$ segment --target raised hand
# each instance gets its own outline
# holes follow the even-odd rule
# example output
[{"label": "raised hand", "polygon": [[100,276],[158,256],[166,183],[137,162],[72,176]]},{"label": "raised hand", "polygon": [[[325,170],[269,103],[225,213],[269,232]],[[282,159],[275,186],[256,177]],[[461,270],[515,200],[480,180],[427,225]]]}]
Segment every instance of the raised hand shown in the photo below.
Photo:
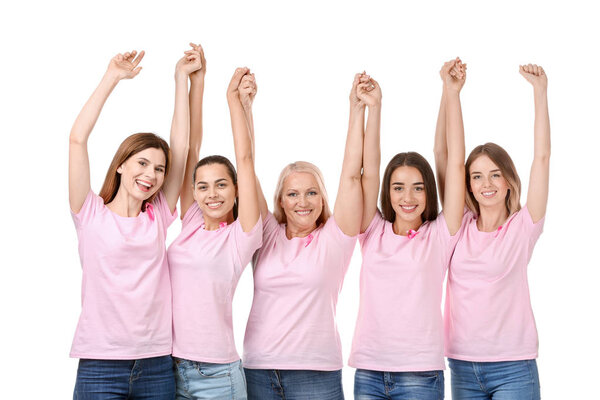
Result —
[{"label": "raised hand", "polygon": [[203,50],[202,46],[200,44],[190,43],[190,45],[194,51],[196,51],[199,53],[200,57],[201,68],[189,74],[191,80],[193,81],[197,79],[203,79],[205,75],[206,71],[206,61]]},{"label": "raised hand", "polygon": [[136,76],[141,71],[142,67],[138,66],[145,54],[144,50],[139,53],[135,50],[131,52],[127,52],[123,54],[120,53],[111,59],[106,73],[114,76],[117,80],[126,79],[130,79]]},{"label": "raised hand", "polygon": [[251,108],[257,91],[257,87],[255,78],[254,74],[248,71],[242,78],[240,83],[238,87],[239,97],[242,104],[245,108]]},{"label": "raised hand", "polygon": [[466,64],[463,64],[461,60],[457,57],[456,59],[446,62],[442,67],[440,71],[440,75],[444,84],[445,89],[453,90],[459,92],[462,88],[465,82],[466,78]]},{"label": "raised hand", "polygon": [[188,76],[195,71],[200,70],[203,66],[202,61],[202,57],[200,51],[193,49],[184,52],[184,56],[177,62],[176,67],[176,75],[183,75]]},{"label": "raised hand", "polygon": [[234,73],[231,79],[227,89],[227,97],[228,101],[236,100],[240,100],[240,93],[239,88],[243,77],[251,71],[246,67],[241,68],[237,68]]},{"label": "raised hand", "polygon": [[369,75],[363,74],[356,88],[356,95],[360,101],[369,107],[376,107],[381,105],[382,94],[381,89],[377,82],[372,78]]},{"label": "raised hand", "polygon": [[547,88],[547,77],[543,68],[535,64],[528,64],[526,65],[520,65],[519,70],[520,74],[533,86],[534,90],[543,90]]},{"label": "raised hand", "polygon": [[357,89],[359,84],[367,81],[369,79],[364,71],[360,73],[355,74],[355,75],[352,87],[349,98],[351,106],[364,107],[365,104],[359,98],[357,93]]}]

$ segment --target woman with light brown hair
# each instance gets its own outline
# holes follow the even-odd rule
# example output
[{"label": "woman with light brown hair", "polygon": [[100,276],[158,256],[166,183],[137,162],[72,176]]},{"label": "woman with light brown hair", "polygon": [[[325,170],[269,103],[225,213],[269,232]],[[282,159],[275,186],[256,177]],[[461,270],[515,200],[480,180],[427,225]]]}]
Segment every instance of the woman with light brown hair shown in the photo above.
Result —
[{"label": "woman with light brown hair", "polygon": [[[321,172],[311,163],[299,161],[286,166],[280,175],[274,199],[274,213],[270,213],[263,195],[259,189],[259,201],[263,223],[263,244],[255,256],[254,271],[254,299],[246,329],[243,358],[248,387],[248,399],[261,399],[310,398],[328,400],[344,399],[340,372],[343,366],[340,341],[335,320],[337,298],[355,246],[356,236],[359,232],[362,206],[361,175],[363,136],[365,127],[365,103],[358,98],[357,92],[363,93],[372,89],[372,85],[357,73],[353,83],[350,98],[350,119],[339,187],[333,214],[329,210],[328,200]],[[248,124],[252,126],[252,116],[248,113]],[[373,122],[369,112],[369,123]]]},{"label": "woman with light brown hair", "polygon": [[187,156],[189,128],[188,75],[201,67],[199,52],[190,49],[177,63],[175,75],[175,107],[170,139],[171,147],[160,137],[151,133],[138,133],[130,136],[122,143],[114,157],[99,196],[91,190],[87,141],[106,100],[121,80],[134,78],[141,70],[140,62],[145,53],[135,51],[119,54],[112,59],[102,80],[79,114],[70,133],[69,156],[69,202],[79,241],[79,251],[83,271],[82,309],[70,356],[80,359],[74,393],[74,399],[174,399],[175,385],[171,356],[171,294],[165,246],[167,228],[174,219]]},{"label": "woman with light brown hair", "polygon": [[[550,130],[547,100],[547,77],[542,67],[530,64],[519,67],[519,72],[533,87],[535,106],[534,139],[534,156],[531,168],[526,206],[520,207],[521,184],[515,166],[507,152],[497,144],[489,143],[476,147],[468,157],[465,167],[467,191],[468,220],[456,247],[449,269],[445,315],[445,351],[452,373],[452,399],[490,399],[501,398],[540,399],[539,377],[535,360],[538,354],[538,338],[529,295],[527,267],[537,240],[542,232],[548,196],[550,145]],[[443,134],[437,137],[440,150],[438,162],[443,177],[444,167]]]}]

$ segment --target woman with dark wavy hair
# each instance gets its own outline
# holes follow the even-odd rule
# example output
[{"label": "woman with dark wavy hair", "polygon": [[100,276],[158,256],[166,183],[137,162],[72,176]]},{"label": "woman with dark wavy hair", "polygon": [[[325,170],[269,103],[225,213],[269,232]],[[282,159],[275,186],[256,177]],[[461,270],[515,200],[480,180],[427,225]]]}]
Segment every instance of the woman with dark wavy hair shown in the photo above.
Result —
[{"label": "woman with dark wavy hair", "polygon": [[[464,212],[464,137],[459,94],[465,81],[465,69],[458,59],[444,64],[441,73],[444,84],[444,96],[448,99],[443,108],[447,118],[448,159],[446,191],[446,201],[443,212],[439,214],[435,178],[431,167],[424,157],[414,152],[399,153],[388,163],[381,184],[381,212],[377,208],[377,195],[379,186],[380,144],[378,124],[366,129],[363,162],[363,218],[359,237],[363,258],[360,281],[360,304],[349,365],[356,368],[354,392],[356,400],[379,399],[404,399],[411,398],[438,400],[444,397],[443,324],[441,306],[443,283],[449,260],[457,240]],[[380,93],[374,100],[380,101]]]}]

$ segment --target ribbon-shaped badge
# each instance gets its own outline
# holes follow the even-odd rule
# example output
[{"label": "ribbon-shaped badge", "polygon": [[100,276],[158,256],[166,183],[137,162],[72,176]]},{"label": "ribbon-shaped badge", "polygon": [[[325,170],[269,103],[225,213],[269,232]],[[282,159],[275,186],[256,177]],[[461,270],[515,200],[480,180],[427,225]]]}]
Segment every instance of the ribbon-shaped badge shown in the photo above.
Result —
[{"label": "ribbon-shaped badge", "polygon": [[304,247],[306,247],[310,244],[314,237],[311,232],[311,234],[308,235],[305,239],[305,243]]},{"label": "ribbon-shaped badge", "polygon": [[152,204],[150,203],[146,203],[146,211],[151,221],[154,221],[155,219],[154,209]]},{"label": "ribbon-shaped badge", "polygon": [[223,221],[219,223],[219,229],[225,228],[228,224],[226,221]]},{"label": "ribbon-shaped badge", "polygon": [[419,232],[416,231],[412,229],[410,229],[407,233],[407,235],[409,239],[413,239]]}]

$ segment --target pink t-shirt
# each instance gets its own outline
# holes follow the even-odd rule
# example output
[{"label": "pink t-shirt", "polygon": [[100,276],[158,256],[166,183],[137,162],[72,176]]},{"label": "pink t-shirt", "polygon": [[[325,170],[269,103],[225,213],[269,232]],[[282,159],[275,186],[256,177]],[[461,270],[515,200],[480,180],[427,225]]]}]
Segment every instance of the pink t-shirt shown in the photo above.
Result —
[{"label": "pink t-shirt", "polygon": [[79,252],[83,271],[82,294],[82,309],[71,350],[70,357],[96,359],[137,359],[171,354],[171,292],[165,244],[167,229],[178,213],[171,214],[164,194],[160,191],[149,209],[132,218],[119,216],[106,207],[102,198],[90,190],[80,211],[76,214],[72,213],[79,242]]},{"label": "pink t-shirt", "polygon": [[366,231],[359,236],[363,257],[360,279],[360,304],[349,365],[356,368],[392,372],[441,370],[445,368],[443,349],[443,323],[441,311],[442,289],[447,267],[460,234],[450,235],[444,216],[440,213],[435,220],[424,223],[413,237],[394,234],[393,224],[387,221],[377,212]]},{"label": "pink t-shirt", "polygon": [[244,367],[255,369],[298,369],[331,371],[343,368],[341,344],[335,320],[337,299],[355,246],[356,237],[347,236],[340,230],[333,217],[306,237],[287,239],[284,225],[277,222],[273,215],[269,214],[264,222],[263,231],[263,245],[257,254],[254,271],[254,300],[247,325],[244,346]]},{"label": "pink t-shirt", "polygon": [[196,361],[216,363],[229,363],[240,359],[234,344],[232,317],[232,301],[238,281],[245,267],[250,261],[254,252],[260,247],[262,240],[262,222],[260,218],[250,232],[245,233],[239,221],[212,231],[205,230],[203,214],[195,201],[185,214],[182,223],[182,231],[168,249],[168,256],[173,296],[173,356]]},{"label": "pink t-shirt", "polygon": [[538,354],[538,337],[534,318],[530,302],[527,274],[527,266],[532,254],[535,244],[543,229],[544,218],[534,224],[526,206],[519,211],[510,216],[500,229],[494,232],[480,232],[476,225],[477,217],[469,211],[470,219],[457,244],[449,269],[445,315],[446,357],[468,361],[483,362],[535,359]]}]

